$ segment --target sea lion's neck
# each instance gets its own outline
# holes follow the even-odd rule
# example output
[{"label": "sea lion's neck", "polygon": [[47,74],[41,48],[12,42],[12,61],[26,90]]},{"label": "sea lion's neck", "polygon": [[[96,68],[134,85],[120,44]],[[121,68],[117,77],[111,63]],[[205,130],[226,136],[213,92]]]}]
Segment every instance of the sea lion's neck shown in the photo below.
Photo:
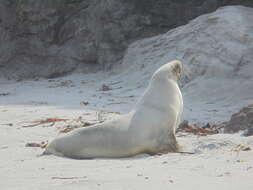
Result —
[{"label": "sea lion's neck", "polygon": [[167,78],[160,78],[157,80],[151,80],[151,81],[148,87],[141,98],[136,105],[134,110],[139,109],[144,109],[141,107],[145,107],[149,106],[152,107],[156,107],[162,110],[167,109],[168,105],[169,105],[174,102],[179,102],[178,98],[181,93],[177,83],[175,80]]}]

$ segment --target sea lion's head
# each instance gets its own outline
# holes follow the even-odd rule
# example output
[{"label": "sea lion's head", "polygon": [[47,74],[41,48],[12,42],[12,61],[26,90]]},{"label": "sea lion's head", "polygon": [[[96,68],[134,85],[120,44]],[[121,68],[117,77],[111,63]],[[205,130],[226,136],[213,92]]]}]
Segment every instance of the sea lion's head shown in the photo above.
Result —
[{"label": "sea lion's head", "polygon": [[166,64],[161,67],[154,73],[153,78],[165,79],[166,78],[172,79],[176,81],[177,81],[181,78],[182,74],[182,63],[179,61],[177,59]]},{"label": "sea lion's head", "polygon": [[183,67],[182,69],[182,63],[180,61],[174,60],[176,61],[171,62],[172,66],[171,65],[172,69],[172,74],[175,78],[176,76],[176,80],[180,80],[182,75],[182,71]]}]

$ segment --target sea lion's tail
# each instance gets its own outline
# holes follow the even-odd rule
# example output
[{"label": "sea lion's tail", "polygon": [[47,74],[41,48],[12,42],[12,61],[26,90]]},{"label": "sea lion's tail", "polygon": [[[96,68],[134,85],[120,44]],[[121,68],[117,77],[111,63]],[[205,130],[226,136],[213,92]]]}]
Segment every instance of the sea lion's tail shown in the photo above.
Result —
[{"label": "sea lion's tail", "polygon": [[45,149],[45,151],[37,156],[40,157],[48,155],[52,155],[52,154],[48,149]]},{"label": "sea lion's tail", "polygon": [[41,154],[44,155],[51,155],[52,154],[48,149],[44,149],[46,150]]},{"label": "sea lion's tail", "polygon": [[38,157],[47,156],[47,155],[51,155],[53,153],[49,153],[45,151],[44,152],[36,156]]}]

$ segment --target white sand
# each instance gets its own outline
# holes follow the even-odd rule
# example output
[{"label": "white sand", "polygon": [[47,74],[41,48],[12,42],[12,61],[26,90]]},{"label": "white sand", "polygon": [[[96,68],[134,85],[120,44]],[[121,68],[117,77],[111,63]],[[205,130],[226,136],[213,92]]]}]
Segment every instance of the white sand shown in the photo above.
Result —
[{"label": "white sand", "polygon": [[[238,134],[229,135],[223,134],[201,137],[188,135],[177,138],[186,151],[196,152],[192,155],[186,154],[168,154],[160,156],[154,156],[140,155],[133,158],[113,159],[75,160],[53,156],[37,157],[43,152],[41,148],[24,147],[26,143],[46,141],[55,137],[59,133],[59,128],[67,124],[60,122],[53,126],[46,124],[34,127],[25,128],[21,127],[34,120],[59,117],[58,118],[76,119],[81,116],[85,120],[95,122],[102,111],[128,112],[133,106],[145,88],[153,71],[165,62],[179,57],[173,57],[174,48],[166,48],[166,39],[173,40],[175,35],[178,43],[173,45],[176,49],[183,48],[186,43],[179,40],[177,35],[182,35],[182,40],[187,40],[188,35],[184,34],[185,30],[199,31],[193,26],[206,22],[207,14],[187,25],[157,37],[137,42],[130,46],[125,56],[123,65],[112,73],[99,73],[86,75],[76,74],[51,81],[47,80],[16,82],[12,81],[0,80],[0,93],[11,93],[7,96],[0,96],[0,190],[25,190],[29,189],[44,190],[107,189],[181,189],[203,189],[207,190],[220,189],[239,190],[237,189],[249,190],[253,189],[253,151],[235,151],[236,147],[240,144],[253,149],[253,137],[243,137]],[[185,109],[184,118],[197,123],[204,123],[209,122],[214,123],[227,120],[231,114],[235,112],[244,105],[253,101],[252,77],[247,74],[252,67],[246,64],[240,65],[241,74],[232,72],[233,76],[223,75],[234,69],[232,57],[224,66],[217,58],[217,63],[221,64],[217,70],[203,65],[207,60],[211,60],[211,54],[202,62],[196,58],[198,65],[194,66],[189,57],[180,59],[186,64],[185,68],[190,77],[189,81],[184,81],[182,89],[185,103]],[[238,10],[232,7],[223,12],[218,12],[210,15],[236,18],[244,12],[240,6]],[[108,85],[114,90],[108,91],[98,91],[103,83]],[[115,114],[102,112],[102,118],[107,119],[115,116]],[[88,106],[80,105],[80,101],[89,101]],[[235,40],[230,43],[236,42],[244,49],[240,41]],[[205,70],[200,72],[195,71],[199,67]],[[160,38],[162,44],[155,46]],[[226,70],[227,64],[232,65],[230,69]],[[225,30],[221,24],[222,20],[218,28]],[[206,52],[210,52],[214,49],[210,48]],[[182,50],[182,54],[186,54],[186,50]],[[199,49],[192,53],[200,52]],[[237,33],[243,36],[241,31]],[[217,34],[216,38],[222,38]],[[235,52],[242,49],[235,49]]]},{"label": "white sand", "polygon": [[[0,115],[1,126],[0,140],[0,187],[5,190],[48,189],[120,189],[166,189],[170,188],[181,189],[240,189],[253,189],[252,177],[253,173],[253,151],[245,151],[235,152],[230,150],[241,144],[253,148],[253,137],[242,137],[238,134],[232,135],[216,135],[205,137],[188,136],[179,138],[179,142],[183,145],[186,151],[195,151],[195,155],[171,154],[159,156],[147,156],[143,155],[133,158],[115,159],[74,160],[52,156],[36,157],[44,151],[40,148],[24,147],[27,142],[39,142],[49,140],[55,137],[59,131],[58,127],[65,126],[64,121],[52,127],[47,124],[28,128],[21,127],[34,120],[54,117],[72,119],[82,116],[86,121],[93,121],[97,119],[97,112],[88,110],[87,106],[98,110],[104,106],[108,109],[123,112],[131,107],[136,98],[124,98],[125,96],[134,94],[142,90],[133,90],[127,93],[123,93],[127,88],[104,92],[96,91],[100,86],[100,81],[88,82],[83,85],[79,84],[80,78],[88,81],[87,76],[74,75],[69,77],[58,79],[59,81],[72,80],[76,87],[65,87],[47,88],[51,85],[57,84],[60,82],[49,82],[45,80],[14,83],[1,83],[1,87],[12,94],[1,98]],[[112,102],[108,99],[113,99],[115,103],[126,101],[130,104],[106,105]],[[90,106],[79,105],[80,101],[90,101]],[[11,122],[14,126],[3,125]],[[78,93],[80,88],[86,93]],[[94,92],[98,97],[90,97]],[[113,94],[109,97],[107,93]]]}]

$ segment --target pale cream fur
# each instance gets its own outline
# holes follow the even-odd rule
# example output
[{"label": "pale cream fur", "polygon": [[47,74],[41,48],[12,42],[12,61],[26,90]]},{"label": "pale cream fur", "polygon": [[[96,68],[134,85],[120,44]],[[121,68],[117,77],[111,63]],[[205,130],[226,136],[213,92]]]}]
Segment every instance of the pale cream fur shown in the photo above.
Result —
[{"label": "pale cream fur", "polygon": [[95,158],[104,157],[110,158],[121,157],[127,157],[142,153],[155,154],[159,153],[176,152],[180,150],[175,135],[175,131],[179,124],[181,118],[183,107],[183,102],[181,93],[177,83],[182,73],[182,65],[180,61],[172,61],[159,68],[153,75],[148,87],[133,110],[129,113],[121,116],[117,119],[100,124],[95,126],[78,129],[64,136],[59,137],[53,140],[46,148],[44,154],[54,154],[60,156],[64,156],[79,159]]}]

